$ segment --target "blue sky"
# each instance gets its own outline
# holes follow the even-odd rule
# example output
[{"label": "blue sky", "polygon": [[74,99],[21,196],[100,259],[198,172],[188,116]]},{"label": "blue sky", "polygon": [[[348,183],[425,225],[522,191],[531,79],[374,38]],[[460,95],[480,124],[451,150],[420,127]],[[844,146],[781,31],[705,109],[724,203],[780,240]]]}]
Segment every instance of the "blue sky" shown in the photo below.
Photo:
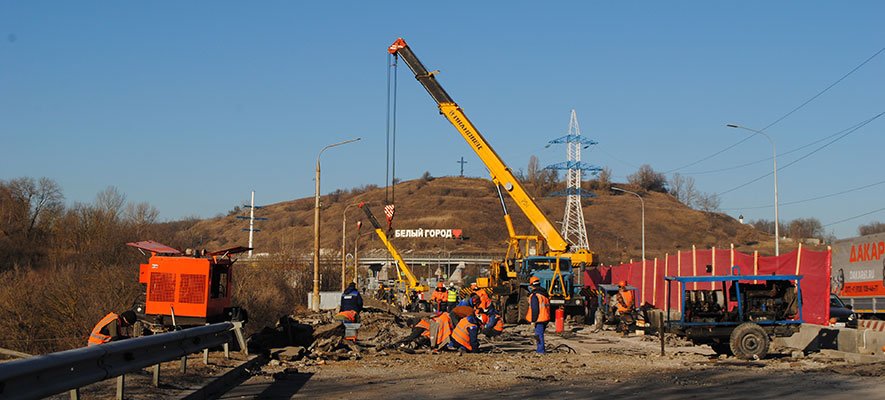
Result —
[{"label": "blue sky", "polygon": [[[583,133],[600,144],[584,152],[584,161],[611,168],[619,181],[645,163],[660,171],[672,171],[742,140],[747,132],[724,127],[729,122],[760,129],[802,104],[885,46],[885,3],[869,1],[845,2],[448,2],[444,3],[328,2],[76,2],[0,1],[0,179],[47,176],[61,183],[68,201],[88,202],[110,184],[135,201],[148,201],[160,210],[162,219],[215,216],[248,199],[252,188],[261,204],[312,196],[315,155],[324,145],[359,136],[362,141],[326,151],[323,156],[323,192],[385,182],[386,46],[402,35],[430,70],[439,69],[442,84],[510,166],[520,170],[534,154],[546,165],[564,160],[564,147],[543,148],[547,141],[566,134],[571,109],[576,109]],[[434,176],[457,175],[459,157],[467,158],[466,175],[486,177],[484,167],[452,127],[440,116],[430,98],[401,64],[398,95],[397,176],[412,180],[428,170]],[[885,142],[883,116],[779,173],[781,203],[795,202],[885,181],[879,163]],[[822,139],[885,111],[885,54],[881,54],[824,94],[768,130],[781,154]],[[693,177],[699,190],[718,194],[771,171],[769,143],[757,136],[709,160],[675,171]],[[780,206],[781,220],[814,217],[827,224],[882,208],[884,184],[842,195]],[[771,176],[722,195],[722,210],[736,217],[773,219]],[[840,237],[855,236],[857,225],[885,218],[883,211],[825,227]],[[814,146],[777,158],[782,166],[809,152]],[[764,160],[738,169],[729,167]]]}]

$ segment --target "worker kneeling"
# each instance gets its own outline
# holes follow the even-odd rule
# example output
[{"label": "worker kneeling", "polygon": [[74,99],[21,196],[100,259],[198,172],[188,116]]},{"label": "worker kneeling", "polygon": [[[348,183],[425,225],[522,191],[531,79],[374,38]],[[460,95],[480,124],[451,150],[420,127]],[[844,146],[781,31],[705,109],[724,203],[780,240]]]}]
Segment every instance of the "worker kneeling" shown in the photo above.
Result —
[{"label": "worker kneeling", "polygon": [[485,309],[477,309],[477,316],[482,324],[482,333],[491,338],[499,335],[503,333],[504,327],[503,321],[499,316],[493,305],[489,305],[489,307]]},{"label": "worker kneeling", "polygon": [[397,343],[398,347],[415,347],[428,346],[432,349],[435,350],[448,344],[452,335],[453,327],[452,319],[450,313],[444,312],[433,317],[421,319],[413,328],[410,335]]},{"label": "worker kneeling", "polygon": [[112,312],[108,314],[97,323],[91,332],[86,346],[92,346],[128,338],[129,336],[125,335],[122,328],[130,327],[137,321],[137,317],[134,311],[128,310],[118,315]]},{"label": "worker kneeling", "polygon": [[359,322],[359,314],[363,308],[363,300],[356,287],[355,283],[351,282],[342,294],[340,310],[334,317],[334,319],[344,322]]},{"label": "worker kneeling", "polygon": [[460,320],[452,333],[449,348],[453,350],[464,351],[472,353],[476,353],[479,349],[478,334],[481,322],[473,315],[470,315]]}]

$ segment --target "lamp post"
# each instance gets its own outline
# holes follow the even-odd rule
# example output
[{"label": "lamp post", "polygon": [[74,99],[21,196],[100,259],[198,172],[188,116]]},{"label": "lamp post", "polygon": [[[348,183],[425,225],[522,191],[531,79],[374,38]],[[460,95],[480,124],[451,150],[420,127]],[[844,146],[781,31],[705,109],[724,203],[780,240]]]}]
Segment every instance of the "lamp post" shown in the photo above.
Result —
[{"label": "lamp post", "polygon": [[778,193],[777,164],[776,155],[777,153],[775,143],[771,137],[762,131],[734,124],[727,124],[726,126],[730,128],[734,128],[746,130],[764,136],[770,143],[772,147],[773,161],[774,192],[775,236],[775,255],[779,257],[779,210]]},{"label": "lamp post", "polygon": [[346,213],[349,208],[358,204],[350,204],[345,207],[342,216],[342,238],[341,251],[342,255],[341,274],[341,289],[343,293],[346,288],[346,245]]},{"label": "lamp post", "polygon": [[644,201],[641,196],[637,193],[619,188],[615,187],[611,187],[612,190],[619,191],[627,193],[634,195],[638,197],[641,203],[641,231],[642,253],[642,259],[644,264],[646,258],[645,251],[645,224]]},{"label": "lamp post", "polygon": [[313,259],[314,267],[313,292],[312,301],[313,299],[313,311],[318,312],[320,299],[319,288],[319,263],[320,241],[320,173],[320,158],[323,152],[328,149],[334,147],[361,140],[361,138],[356,138],[328,145],[321,149],[317,156],[315,172],[315,198],[314,221],[314,255]]}]

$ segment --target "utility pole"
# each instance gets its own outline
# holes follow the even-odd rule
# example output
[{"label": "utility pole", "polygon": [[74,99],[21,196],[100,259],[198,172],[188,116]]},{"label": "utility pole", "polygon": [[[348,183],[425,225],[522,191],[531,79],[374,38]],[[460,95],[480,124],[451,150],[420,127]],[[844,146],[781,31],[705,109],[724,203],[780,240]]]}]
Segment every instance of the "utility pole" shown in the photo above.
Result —
[{"label": "utility pole", "polygon": [[257,220],[267,220],[267,218],[255,217],[254,215],[255,209],[259,209],[263,206],[255,206],[255,193],[253,189],[251,192],[251,201],[249,205],[244,205],[242,206],[250,209],[250,213],[249,217],[241,216],[235,217],[238,219],[249,219],[249,228],[243,228],[242,230],[249,232],[248,242],[248,246],[250,249],[248,253],[248,257],[251,258],[253,254],[253,232],[260,232],[260,229],[254,229],[254,222]]},{"label": "utility pole", "polygon": [[[567,198],[566,207],[561,232],[562,236],[576,249],[589,249],[589,244],[581,202],[581,197],[595,197],[592,193],[584,191],[581,187],[583,171],[588,171],[594,176],[602,169],[592,165],[586,164],[581,161],[581,149],[598,143],[589,139],[582,138],[574,108],[571,112],[568,135],[550,141],[545,147],[555,144],[567,143],[567,161],[549,166],[544,169],[567,170],[567,188],[564,194]],[[561,191],[553,195],[564,195]]]},{"label": "utility pole", "polygon": [[460,161],[455,161],[460,164],[460,177],[464,178],[464,164],[468,163],[465,161],[463,155],[460,159]]}]

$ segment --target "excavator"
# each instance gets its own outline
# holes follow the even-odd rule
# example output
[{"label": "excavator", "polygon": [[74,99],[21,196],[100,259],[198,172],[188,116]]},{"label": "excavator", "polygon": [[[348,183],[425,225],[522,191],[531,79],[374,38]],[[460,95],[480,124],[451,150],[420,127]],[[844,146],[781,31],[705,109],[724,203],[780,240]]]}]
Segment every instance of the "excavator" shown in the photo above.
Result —
[{"label": "excavator", "polygon": [[[440,112],[455,128],[488,169],[492,180],[496,185],[504,212],[504,218],[509,234],[508,250],[503,260],[492,263],[489,277],[480,281],[477,285],[490,287],[497,305],[508,323],[520,323],[527,307],[528,281],[533,276],[537,276],[550,296],[551,305],[564,308],[568,315],[586,315],[586,298],[581,295],[583,268],[591,266],[593,262],[593,253],[587,249],[570,250],[568,243],[540,209],[510,169],[470,121],[462,110],[439,83],[435,76],[439,71],[428,71],[402,37],[387,48],[389,53],[405,62],[420,83],[437,104]],[[517,235],[503,199],[501,188],[510,196],[536,229],[539,235]]]},{"label": "excavator", "polygon": [[409,309],[417,311],[430,311],[430,304],[424,300],[414,300],[410,294],[415,293],[421,294],[428,291],[429,287],[421,283],[415,276],[404,261],[395,247],[390,241],[382,227],[366,204],[363,202],[357,206],[363,210],[378,236],[396,262],[397,280],[396,288],[399,295],[398,301],[403,309]]}]

